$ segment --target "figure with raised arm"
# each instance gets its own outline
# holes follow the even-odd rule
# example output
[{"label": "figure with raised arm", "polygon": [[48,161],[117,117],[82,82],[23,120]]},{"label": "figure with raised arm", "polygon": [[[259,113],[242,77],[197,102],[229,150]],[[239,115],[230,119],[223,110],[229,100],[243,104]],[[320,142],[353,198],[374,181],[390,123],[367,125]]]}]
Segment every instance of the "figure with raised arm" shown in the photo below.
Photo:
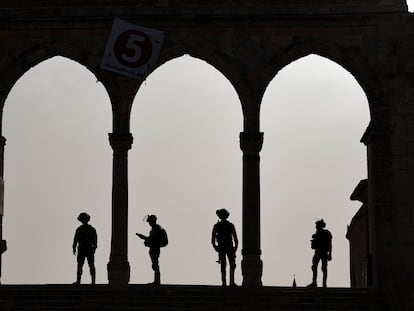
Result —
[{"label": "figure with raised arm", "polygon": [[154,215],[149,215],[145,218],[151,228],[149,235],[149,237],[139,233],[135,233],[138,237],[144,240],[144,245],[149,248],[149,255],[151,260],[152,266],[154,273],[154,280],[153,285],[160,285],[160,269],[159,265],[160,249],[161,247],[165,247],[168,243],[168,239],[166,231],[157,223],[157,217]]}]

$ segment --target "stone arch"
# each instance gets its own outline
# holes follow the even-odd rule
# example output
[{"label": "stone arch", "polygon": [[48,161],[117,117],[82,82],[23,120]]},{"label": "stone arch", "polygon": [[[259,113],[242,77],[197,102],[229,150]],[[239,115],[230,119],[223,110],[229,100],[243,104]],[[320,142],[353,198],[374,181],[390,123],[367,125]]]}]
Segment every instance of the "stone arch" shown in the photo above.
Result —
[{"label": "stone arch", "polygon": [[[51,90],[59,89],[64,92],[53,92],[57,94],[56,100],[53,103],[59,104],[61,102],[60,108],[67,107],[68,114],[62,114],[63,109],[59,111],[52,109],[57,105],[33,105],[33,114],[27,114],[24,107],[28,106],[29,103],[36,103],[40,104],[47,101],[49,96],[54,97],[48,94],[50,90],[42,87],[33,88],[25,77],[20,78],[24,84],[19,83],[13,87],[18,87],[21,93],[22,88],[29,86],[30,95],[32,90],[36,92],[39,91],[40,96],[45,95],[44,99],[39,101],[34,100],[36,97],[29,96],[24,96],[21,107],[17,112],[23,113],[21,118],[15,117],[19,115],[15,113],[12,115],[7,114],[10,112],[8,108],[20,106],[12,103],[18,104],[20,100],[16,101],[17,96],[14,96],[14,102],[8,102],[11,98],[12,94],[7,99],[5,110],[5,121],[8,126],[6,135],[10,135],[5,153],[6,155],[6,174],[5,178],[6,186],[6,195],[8,199],[12,199],[11,194],[13,190],[14,201],[9,201],[5,208],[7,212],[8,216],[12,216],[12,211],[16,215],[17,211],[12,210],[20,210],[20,213],[32,205],[16,204],[16,191],[24,191],[24,197],[32,197],[29,193],[32,193],[32,189],[27,187],[26,181],[23,181],[24,177],[20,177],[16,180],[19,168],[16,169],[16,163],[24,157],[23,148],[31,149],[31,158],[37,158],[39,154],[46,151],[45,159],[48,159],[47,164],[39,160],[37,165],[29,165],[30,161],[27,161],[28,167],[34,166],[33,171],[38,170],[36,174],[27,173],[30,180],[34,180],[34,175],[39,178],[39,184],[42,183],[41,189],[50,189],[50,180],[54,180],[55,184],[60,184],[57,191],[62,196],[53,205],[57,211],[61,211],[55,221],[61,225],[60,230],[54,234],[56,239],[68,234],[71,240],[72,236],[72,225],[76,225],[76,217],[67,218],[67,213],[76,215],[79,211],[76,209],[83,209],[88,210],[94,220],[95,226],[102,228],[99,234],[102,242],[100,246],[104,254],[100,260],[101,269],[101,274],[99,282],[105,281],[103,270],[106,264],[102,260],[107,260],[104,249],[108,249],[110,228],[109,208],[110,204],[110,194],[106,193],[102,194],[102,189],[92,187],[86,191],[87,187],[79,187],[80,183],[74,181],[72,191],[78,195],[79,200],[74,198],[72,192],[66,190],[70,187],[66,186],[69,180],[71,181],[80,175],[85,169],[89,171],[89,177],[83,178],[79,181],[90,179],[89,184],[94,183],[98,180],[100,180],[107,185],[104,188],[110,187],[110,161],[102,157],[103,154],[110,153],[106,141],[106,132],[110,129],[111,113],[108,96],[105,89],[100,85],[96,85],[94,77],[89,71],[79,64],[66,58],[65,60],[66,68],[65,73],[67,77],[60,79],[60,83],[54,85],[58,87]],[[27,127],[33,131],[27,135],[32,138],[33,144],[27,142],[27,140],[22,140],[11,133],[25,132],[19,130],[22,126],[20,119],[24,120],[24,116],[27,116],[28,124],[33,124],[31,120],[40,120],[42,127],[50,129],[46,131],[39,130],[35,127]],[[47,66],[51,64],[53,68],[59,68],[59,64],[55,61],[47,60],[35,66],[35,75],[31,74],[34,83],[38,77],[43,76],[42,72],[45,73],[43,66]],[[76,93],[83,94],[83,87],[89,87],[93,88],[96,87],[98,92],[93,94],[86,91],[88,97],[83,96],[77,97],[71,93],[76,89]],[[90,83],[86,84],[74,83],[78,85],[71,89],[72,83],[69,78],[73,77],[86,78],[82,80]],[[44,210],[43,202],[41,203],[35,198],[33,198],[33,207],[39,207],[39,213]],[[72,157],[66,161],[66,165],[62,165],[65,151],[70,150],[67,155],[76,154],[76,157]],[[4,224],[15,227],[16,222],[16,218],[9,217]],[[71,268],[69,277],[62,275],[67,272],[65,268],[60,275],[56,277],[64,277],[71,281],[73,276]],[[36,225],[38,228],[42,221],[35,220],[37,215],[32,217],[26,216],[29,222],[37,221]],[[62,159],[60,165],[63,169],[54,169],[56,166],[55,159]],[[45,82],[53,80],[58,72],[56,69],[53,75],[49,75]],[[91,210],[94,205],[102,207],[99,214]],[[44,248],[44,244],[47,238],[38,241],[39,247]],[[73,101],[78,104],[76,109],[68,107]],[[74,173],[69,172],[64,169],[69,166],[72,167]],[[102,204],[94,204],[95,197],[98,200],[102,200]],[[68,256],[68,264],[73,264],[73,258]],[[7,234],[11,241],[16,241],[16,239],[11,239],[10,229]],[[56,197],[56,193],[50,191],[50,197]],[[94,121],[94,125],[89,125],[96,117],[100,121]],[[90,152],[93,150],[102,155],[100,156],[95,156],[95,152]],[[82,98],[86,99],[83,103],[87,105],[80,105]],[[60,120],[60,122],[48,121],[53,119]],[[84,166],[82,170],[79,173],[79,166]],[[60,241],[69,241],[66,237]],[[38,183],[35,183],[33,189],[36,188]],[[30,281],[27,277],[23,282]],[[101,103],[105,103],[107,105],[100,106]],[[89,105],[94,101],[94,106]],[[45,150],[50,147],[50,152]],[[43,266],[37,271],[42,271]],[[11,127],[11,123],[17,124]],[[89,157],[93,154],[93,160]],[[27,210],[27,216],[31,213]],[[32,269],[34,273],[38,269]],[[76,102],[79,97],[81,101]],[[66,87],[59,88],[60,85]],[[17,94],[12,89],[12,93]],[[38,169],[38,167],[43,167],[43,169]],[[13,174],[13,184],[11,178]],[[71,149],[66,150],[67,146]],[[47,177],[42,178],[43,174]],[[24,245],[21,241],[20,246]],[[46,85],[42,83],[39,86]],[[25,161],[22,166],[26,165]],[[16,184],[22,188],[15,186]],[[70,193],[70,197],[66,196]],[[43,256],[48,252],[44,252]],[[15,138],[12,140],[12,135]],[[44,204],[46,205],[47,198]],[[15,249],[20,248],[16,246]],[[39,193],[43,193],[41,190]]]},{"label": "stone arch", "polygon": [[[285,285],[290,283],[295,272],[298,284],[305,285],[310,282],[311,275],[310,266],[312,253],[308,241],[314,230],[314,217],[322,217],[329,223],[328,228],[334,234],[334,252],[336,256],[334,262],[330,265],[328,281],[333,285],[338,279],[349,280],[348,267],[349,246],[345,236],[347,227],[355,211],[349,198],[352,188],[361,178],[365,178],[367,173],[366,152],[359,140],[369,122],[369,114],[366,96],[361,87],[352,75],[342,67],[328,59],[313,54],[313,58],[309,56],[297,60],[286,66],[272,81],[264,96],[261,119],[265,136],[265,147],[262,153],[262,174],[263,198],[261,202],[263,210],[263,254],[269,254],[269,245],[278,244],[283,245],[284,237],[282,232],[290,232],[289,249],[281,249],[282,253],[274,258],[264,256],[264,263],[284,262],[285,267],[296,267],[290,271],[279,269],[279,273],[284,276]],[[334,90],[348,90],[328,100],[324,85],[330,82],[326,75],[334,78],[332,84]],[[279,275],[274,272],[280,265],[266,266],[265,278],[270,282],[268,271],[273,275]],[[306,62],[304,58],[312,59],[322,66],[320,70]],[[295,266],[296,259],[308,257],[308,265],[299,264]],[[341,167],[348,167],[346,175],[340,168],[333,169],[333,163],[342,163]],[[275,209],[280,212],[280,217],[269,217]],[[282,87],[280,83],[287,72],[289,77]],[[341,100],[349,91],[350,95],[345,102]],[[303,96],[298,95],[299,101],[294,100],[297,93]],[[303,236],[303,232],[308,232],[309,236]],[[335,79],[340,74],[343,79]],[[305,88],[314,90],[308,93]],[[286,95],[279,97],[278,92]],[[312,84],[313,81],[324,82]],[[306,71],[313,73],[307,76]],[[334,285],[344,286],[347,283]],[[302,69],[302,74],[296,73]],[[286,265],[286,261],[292,265]]]},{"label": "stone arch", "polygon": [[364,53],[360,54],[360,47],[353,50],[347,45],[336,42],[317,39],[307,39],[305,38],[285,46],[277,52],[269,62],[268,70],[264,71],[262,78],[267,87],[281,69],[285,67],[294,61],[309,55],[314,54],[325,58],[341,66],[353,76],[364,91],[368,99],[369,107],[372,116],[373,103],[375,102],[377,82],[377,70],[374,65],[370,64],[369,60]]},{"label": "stone arch", "polygon": [[199,46],[186,46],[182,44],[173,44],[170,46],[167,45],[163,54],[161,55],[158,66],[152,72],[156,71],[159,68],[166,63],[174,59],[187,55],[206,62],[206,63],[214,68],[229,81],[241,100],[241,93],[244,85],[242,81],[242,72],[239,65],[235,59],[227,56],[227,50],[221,50],[211,49],[211,46],[207,45]]},{"label": "stone arch", "polygon": [[[144,212],[151,212],[157,214],[161,225],[165,226],[169,233],[174,246],[161,255],[163,261],[162,276],[168,282],[183,282],[216,284],[220,279],[220,273],[215,262],[215,254],[204,238],[209,236],[212,226],[216,221],[215,210],[218,204],[211,204],[212,200],[222,203],[232,212],[231,218],[240,229],[240,201],[235,204],[225,204],[233,199],[240,200],[233,190],[239,188],[241,173],[237,160],[240,156],[237,146],[239,128],[242,124],[242,115],[237,94],[228,80],[210,64],[198,58],[184,56],[164,63],[166,71],[161,67],[153,72],[154,76],[162,73],[165,81],[167,74],[170,80],[175,71],[181,83],[174,84],[177,95],[158,97],[152,104],[149,99],[164,91],[159,79],[150,80],[150,75],[146,86],[139,91],[132,112],[131,125],[136,142],[129,155],[129,162],[131,166],[130,183],[137,193],[145,191],[139,195],[131,194],[130,225],[147,230],[147,225],[136,220],[142,218]],[[134,240],[130,248],[134,255],[130,257],[136,267],[139,262],[148,260],[147,252],[142,252],[142,247]],[[211,271],[208,278],[203,280],[200,276],[200,269],[190,264],[186,275],[176,276],[183,271],[183,263],[198,261],[207,271]],[[187,219],[186,226],[192,234],[194,252],[188,253],[182,246],[192,240],[183,235],[183,228],[179,224],[182,219]],[[203,95],[181,94],[185,89],[194,90],[187,83],[191,82],[208,91]],[[187,69],[187,64],[191,65],[190,71],[196,73],[204,68],[211,74],[202,74],[198,81],[199,74],[193,75],[177,71]],[[147,272],[149,266],[140,264],[143,271],[134,275],[151,279],[152,270]],[[176,182],[171,184],[173,173],[183,166],[183,172],[176,176]],[[146,195],[156,190],[154,182],[159,179],[157,186],[161,195],[154,196]],[[221,163],[230,160],[226,167],[234,173],[221,175],[225,170]],[[186,163],[197,168],[197,175],[192,176],[194,170],[186,169]],[[192,187],[186,191],[179,191],[183,185],[188,185],[190,180]],[[213,77],[218,81],[218,87],[208,85]],[[160,110],[168,110],[168,119],[160,115]],[[173,160],[180,158],[180,153],[186,160],[182,163]],[[190,105],[182,103],[191,95]],[[203,113],[187,113],[196,110],[206,112],[202,118]],[[151,86],[152,92],[140,97]],[[201,180],[207,185],[204,189],[199,186]],[[155,120],[145,127],[146,119]],[[222,176],[219,182],[214,182],[215,176]],[[142,178],[149,188],[135,185],[142,185]],[[163,127],[160,133],[160,120],[164,120]],[[164,144],[168,151],[159,152]],[[228,191],[222,191],[218,185],[222,185]],[[159,203],[169,197],[167,204]],[[214,89],[215,96],[207,97]],[[151,113],[143,106],[151,106]],[[236,275],[239,280],[240,272],[239,267]],[[184,129],[195,132],[186,134]],[[143,167],[135,168],[143,162]],[[205,164],[195,166],[195,162]],[[163,106],[177,108],[172,110]],[[225,121],[228,127],[222,127]],[[199,92],[198,87],[194,94]],[[137,258],[142,258],[138,263]]]},{"label": "stone arch", "polygon": [[[74,46],[51,44],[43,47],[37,45],[21,51],[15,54],[13,58],[0,69],[0,74],[2,78],[0,82],[0,87],[1,91],[0,96],[0,101],[2,108],[6,98],[12,88],[19,79],[29,70],[33,67],[43,62],[56,56],[60,56],[71,60],[84,67],[97,77],[97,68],[91,64],[100,64],[96,56],[89,56],[93,54],[88,51],[72,47]],[[14,68],[11,71],[10,68]]]}]

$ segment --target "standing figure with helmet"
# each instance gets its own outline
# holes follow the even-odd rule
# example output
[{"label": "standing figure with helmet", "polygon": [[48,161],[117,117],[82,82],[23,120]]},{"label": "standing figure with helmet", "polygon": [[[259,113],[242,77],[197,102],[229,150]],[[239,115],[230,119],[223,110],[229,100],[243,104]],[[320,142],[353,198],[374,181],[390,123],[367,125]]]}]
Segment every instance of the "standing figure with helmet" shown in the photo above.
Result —
[{"label": "standing figure with helmet", "polygon": [[154,280],[153,285],[160,285],[160,269],[159,264],[160,248],[165,247],[168,243],[168,239],[166,231],[157,223],[157,219],[156,215],[149,215],[145,218],[151,228],[150,232],[148,236],[138,233],[135,234],[140,238],[144,240],[144,245],[149,248],[149,255],[151,260],[152,266],[154,273]]},{"label": "standing figure with helmet", "polygon": [[87,213],[83,212],[79,214],[77,219],[83,224],[77,228],[75,232],[72,248],[73,250],[73,254],[76,255],[77,253],[77,278],[75,284],[80,284],[83,270],[83,266],[86,258],[89,266],[91,277],[91,283],[95,285],[96,277],[96,271],[94,263],[94,256],[97,246],[97,234],[95,228],[88,224],[90,217]]},{"label": "standing figure with helmet", "polygon": [[316,228],[316,232],[312,236],[311,244],[311,248],[314,249],[314,255],[312,261],[312,273],[313,271],[312,283],[307,286],[310,287],[317,287],[317,270],[319,262],[321,261],[322,265],[321,269],[323,274],[323,287],[326,288],[327,286],[327,277],[328,273],[327,271],[328,261],[332,260],[332,235],[329,230],[323,229],[327,226],[323,219],[315,222]]},{"label": "standing figure with helmet", "polygon": [[226,286],[226,257],[228,258],[230,269],[230,286],[236,286],[234,279],[235,270],[236,266],[236,253],[238,246],[238,241],[237,234],[235,228],[233,224],[227,220],[230,214],[226,209],[221,209],[216,211],[216,214],[220,220],[213,226],[211,241],[214,249],[218,252],[219,258],[219,262],[221,266],[221,272],[222,286]]}]

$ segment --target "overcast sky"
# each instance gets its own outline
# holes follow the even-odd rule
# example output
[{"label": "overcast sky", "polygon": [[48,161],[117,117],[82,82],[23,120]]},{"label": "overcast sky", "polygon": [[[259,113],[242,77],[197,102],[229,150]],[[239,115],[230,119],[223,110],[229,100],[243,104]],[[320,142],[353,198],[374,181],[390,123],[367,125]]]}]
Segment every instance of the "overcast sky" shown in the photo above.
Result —
[{"label": "overcast sky", "polygon": [[[70,283],[75,280],[76,259],[71,252],[73,233],[80,224],[75,218],[81,211],[88,212],[99,236],[97,255],[97,283],[107,283],[106,267],[110,250],[112,152],[106,135],[111,131],[111,106],[104,88],[91,73],[77,63],[57,56],[31,69],[16,84],[9,95],[4,110],[4,135],[7,139],[5,154],[5,196],[4,237],[8,243],[8,250],[3,257],[3,283]],[[152,281],[152,272],[147,250],[135,236],[135,232],[148,233],[150,227],[141,219],[147,214],[158,214],[160,224],[169,232],[170,244],[162,250],[160,263],[163,282],[171,284],[220,284],[220,268],[215,262],[217,256],[210,244],[211,229],[216,220],[215,209],[228,208],[241,240],[241,181],[242,155],[237,137],[242,130],[242,113],[239,99],[229,82],[215,69],[203,61],[186,56],[169,62],[150,75],[139,91],[134,102],[131,125],[134,143],[129,155],[129,260],[131,267],[131,283],[146,283]],[[367,177],[366,148],[359,141],[370,120],[366,96],[354,77],[340,66],[324,58],[312,55],[295,62],[284,68],[270,84],[263,99],[261,111],[261,129],[264,133],[264,144],[261,157],[263,284],[291,286],[294,273],[299,287],[311,282],[310,268],[312,255],[309,241],[314,231],[314,221],[323,217],[333,235],[333,260],[330,264],[328,286],[349,286],[349,245],[345,237],[347,226],[361,203],[348,200],[358,181]],[[240,249],[237,260],[236,281],[241,284]],[[84,282],[90,282],[88,269],[84,269]]]}]

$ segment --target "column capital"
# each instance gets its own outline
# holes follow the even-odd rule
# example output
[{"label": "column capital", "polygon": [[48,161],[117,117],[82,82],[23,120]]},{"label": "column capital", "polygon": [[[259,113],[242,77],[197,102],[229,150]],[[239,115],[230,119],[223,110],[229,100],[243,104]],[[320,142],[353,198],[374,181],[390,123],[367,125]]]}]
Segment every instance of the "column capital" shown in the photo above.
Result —
[{"label": "column capital", "polygon": [[263,139],[264,133],[262,132],[251,133],[249,132],[241,132],[239,138],[240,136],[240,147],[243,152],[244,153],[248,155],[256,155],[261,151],[263,143]]},{"label": "column capital", "polygon": [[116,152],[126,152],[130,149],[131,149],[133,141],[133,137],[131,133],[120,134],[118,133],[108,133],[110,144],[115,153]]}]

